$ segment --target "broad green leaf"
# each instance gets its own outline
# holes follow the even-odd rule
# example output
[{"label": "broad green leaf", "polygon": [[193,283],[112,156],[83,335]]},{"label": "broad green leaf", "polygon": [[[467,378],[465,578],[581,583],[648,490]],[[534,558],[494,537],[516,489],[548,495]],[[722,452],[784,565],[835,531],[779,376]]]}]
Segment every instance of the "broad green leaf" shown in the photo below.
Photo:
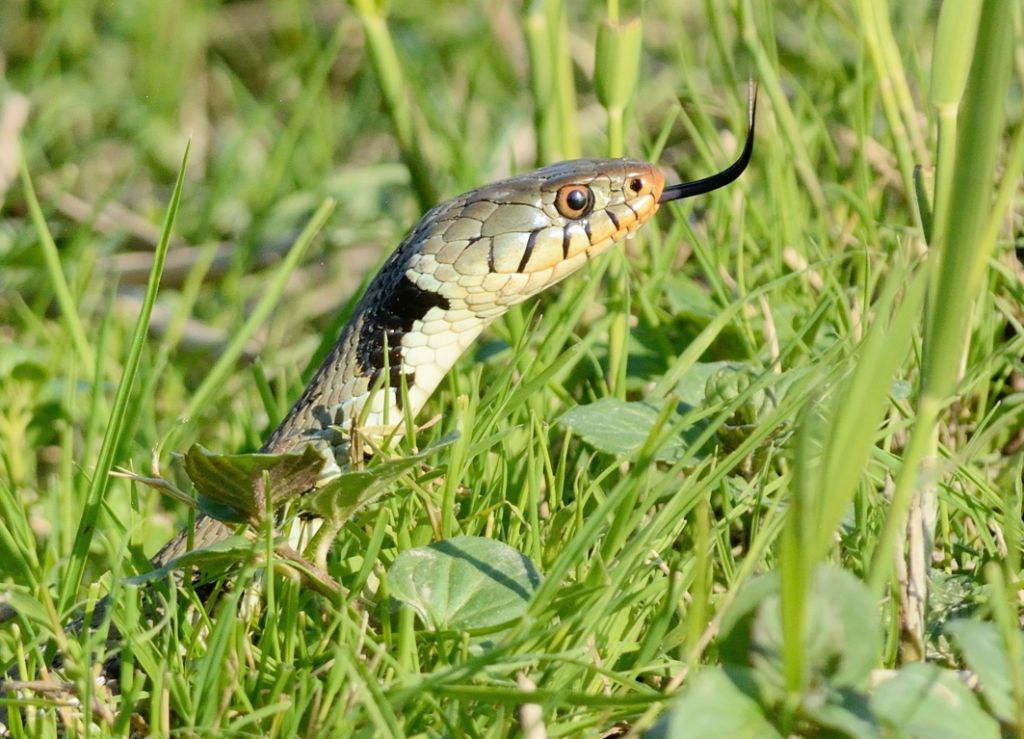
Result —
[{"label": "broad green leaf", "polygon": [[723,617],[719,631],[718,644],[719,654],[724,665],[748,666],[752,647],[753,623],[758,614],[759,605],[768,599],[777,596],[779,589],[779,576],[775,571],[752,579],[743,585]]},{"label": "broad green leaf", "polygon": [[364,470],[345,472],[334,478],[321,488],[302,497],[298,510],[315,514],[333,522],[342,522],[360,509],[370,504],[383,495],[396,480],[422,463],[436,451],[453,443],[458,437],[458,433],[454,432],[446,435],[419,453],[411,456],[384,461]]},{"label": "broad green leaf", "polygon": [[[234,521],[252,519],[261,520],[268,510],[272,510],[283,502],[311,490],[315,485],[325,459],[309,444],[301,453],[279,454],[215,454],[197,444],[191,447],[184,457],[185,470],[200,494],[200,504],[204,511],[222,520]],[[270,494],[269,502],[264,487],[264,473]],[[237,514],[232,516],[230,508]]]},{"label": "broad green leaf", "polygon": [[169,561],[166,565],[136,576],[125,578],[124,583],[130,585],[142,585],[149,582],[161,580],[171,575],[176,571],[188,567],[196,567],[208,574],[225,570],[234,565],[249,561],[258,554],[251,540],[242,535],[233,535],[206,547],[191,550],[180,556]]},{"label": "broad green leaf", "polygon": [[30,348],[14,343],[4,343],[4,349],[0,354],[0,377],[38,381],[43,381],[51,375],[48,371],[44,352],[39,348]]},{"label": "broad green leaf", "polygon": [[720,307],[709,294],[707,288],[689,277],[679,274],[674,274],[663,281],[662,286],[663,292],[669,308],[673,316],[681,316],[709,320],[715,317],[720,311]]},{"label": "broad green leaf", "polygon": [[656,725],[643,734],[645,739],[673,739],[680,736],[694,739],[728,737],[732,739],[768,739],[782,736],[765,716],[765,711],[756,698],[757,692],[753,683],[742,671],[707,668],[695,675],[682,695]]},{"label": "broad green leaf", "polygon": [[5,584],[3,590],[3,601],[0,605],[9,606],[10,610],[5,614],[10,618],[0,619],[0,624],[16,615],[42,627],[51,630],[53,621],[51,615],[40,600],[29,593],[23,588],[18,586]]},{"label": "broad green leaf", "polygon": [[530,597],[540,584],[541,577],[533,563],[527,556],[499,541],[478,537],[461,536],[422,547],[406,550],[398,555],[388,572],[388,582],[391,595],[397,600],[413,608],[430,630],[461,630],[484,629],[511,621],[523,615]]},{"label": "broad green leaf", "polygon": [[[639,451],[646,441],[659,415],[657,407],[643,402],[626,402],[610,396],[589,404],[577,406],[568,410],[558,419],[558,423],[570,429],[583,440],[599,450],[610,454],[627,456]],[[655,453],[654,458],[659,461],[672,462],[678,459],[687,448],[687,441],[683,436],[668,440]],[[674,415],[669,420],[670,425],[678,417]]]},{"label": "broad green leaf", "polygon": [[883,724],[897,731],[897,735],[925,739],[986,739],[1000,736],[998,722],[981,708],[975,696],[960,680],[954,672],[926,663],[914,663],[902,667],[893,678],[877,686],[871,699],[871,710]]},{"label": "broad green leaf", "polygon": [[704,405],[707,397],[708,379],[721,372],[731,370],[737,372],[749,371],[753,370],[753,365],[737,362],[727,361],[706,362],[698,362],[693,365],[685,372],[676,385],[673,392],[679,398],[680,402],[692,407],[700,407]]},{"label": "broad green leaf", "polygon": [[205,495],[200,494],[197,498],[196,502],[196,506],[199,512],[224,523],[231,524],[247,523],[252,520],[251,516],[232,506],[218,502]]},{"label": "broad green leaf", "polygon": [[[843,736],[852,739],[876,739],[881,736],[880,727],[870,711],[869,696],[863,692],[846,688],[824,692],[826,700],[820,703],[821,693],[813,693],[804,700],[800,709],[801,715],[804,719],[815,723],[821,734],[835,736]],[[811,731],[803,734],[810,735]]]},{"label": "broad green leaf", "polygon": [[[812,684],[836,688],[862,685],[877,662],[881,648],[877,609],[870,593],[862,582],[849,573],[831,565],[820,565],[814,572],[805,621],[808,627],[803,640],[806,660],[811,673]],[[772,683],[782,685],[783,644],[778,574],[772,573],[754,581],[742,591],[722,626],[721,656],[724,661],[734,664],[753,666]]]},{"label": "broad green leaf", "polygon": [[[1014,702],[1009,658],[997,625],[993,623],[973,620],[960,619],[947,624],[945,629],[952,637],[967,664],[978,676],[981,692],[994,713],[1001,719],[1008,722],[1015,721],[1017,714]],[[1024,651],[1024,636],[1018,632],[1016,636],[1022,641],[1022,651]],[[1024,664],[1017,669],[1024,674]]]}]

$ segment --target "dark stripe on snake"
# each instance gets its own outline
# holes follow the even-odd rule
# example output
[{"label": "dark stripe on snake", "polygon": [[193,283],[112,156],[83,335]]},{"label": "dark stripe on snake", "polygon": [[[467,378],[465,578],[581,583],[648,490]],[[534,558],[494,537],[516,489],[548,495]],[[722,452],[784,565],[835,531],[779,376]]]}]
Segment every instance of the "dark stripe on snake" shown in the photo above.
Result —
[{"label": "dark stripe on snake", "polygon": [[523,273],[532,254],[535,245],[536,239],[539,233],[539,229],[531,231],[521,260],[516,272]]},{"label": "dark stripe on snake", "polygon": [[621,229],[619,221],[614,212],[609,209],[605,212],[611,222],[617,231]]},{"label": "dark stripe on snake", "polygon": [[[398,390],[401,386],[402,367],[401,344],[403,336],[411,330],[415,321],[423,319],[430,309],[436,307],[446,311],[450,309],[450,302],[443,295],[420,288],[403,273],[399,280],[384,294],[379,297],[365,313],[357,341],[356,358],[359,365],[367,373],[371,386],[381,377],[385,363],[385,336],[387,349],[388,380],[391,388]],[[406,381],[412,383],[412,372]]]}]

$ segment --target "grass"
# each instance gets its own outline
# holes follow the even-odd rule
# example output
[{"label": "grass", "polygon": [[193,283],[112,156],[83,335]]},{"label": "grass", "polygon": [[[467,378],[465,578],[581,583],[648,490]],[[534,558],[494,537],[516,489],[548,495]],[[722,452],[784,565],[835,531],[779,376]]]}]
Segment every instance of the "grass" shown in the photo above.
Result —
[{"label": "grass", "polygon": [[[881,648],[869,661],[876,672],[918,660],[987,673],[943,627],[956,616],[997,625],[1012,711],[983,687],[976,699],[1006,733],[1021,735],[1024,691],[1018,641],[1024,433],[1024,270],[1022,266],[1024,19],[1015,4],[985,3],[976,15],[953,4],[857,2],[655,4],[488,3],[487,10],[288,1],[217,4],[174,1],[46,4],[23,1],[0,9],[0,122],[24,94],[32,106],[19,138],[27,165],[19,179],[11,130],[0,123],[0,189],[0,602],[18,613],[0,626],[0,663],[36,675],[49,658],[34,645],[56,641],[67,656],[63,675],[83,705],[73,711],[54,693],[0,694],[0,705],[26,707],[27,735],[55,735],[61,718],[82,712],[97,734],[517,735],[523,704],[537,704],[548,736],[640,732],[732,658],[727,634],[763,572],[780,576],[779,709],[763,711],[780,733],[814,733],[837,719],[815,714],[818,563],[828,561],[867,586]],[[156,626],[140,618],[148,601],[125,578],[148,571],[148,557],[191,516],[184,507],[108,470],[159,471],[184,489],[188,484],[174,456],[197,442],[223,453],[255,449],[329,347],[363,281],[430,204],[543,161],[626,153],[697,179],[728,164],[743,139],[748,76],[762,86],[754,163],[731,188],[661,211],[636,240],[497,322],[458,365],[417,420],[437,420],[400,444],[406,454],[457,430],[461,436],[342,529],[328,562],[330,575],[361,597],[338,606],[290,578],[265,576],[262,607],[238,609],[246,589],[228,590],[208,615],[193,592],[170,598]],[[487,536],[526,554],[546,577],[521,618],[487,651],[462,632],[431,631],[389,598],[388,569],[400,552],[459,535]],[[611,399],[654,408],[640,448],[617,454],[558,420],[569,409]],[[111,622],[125,635],[118,694],[95,687],[87,672]],[[108,591],[114,604],[100,630],[78,634],[63,629],[75,609],[91,610]],[[928,604],[903,596],[909,584],[928,586]]]}]

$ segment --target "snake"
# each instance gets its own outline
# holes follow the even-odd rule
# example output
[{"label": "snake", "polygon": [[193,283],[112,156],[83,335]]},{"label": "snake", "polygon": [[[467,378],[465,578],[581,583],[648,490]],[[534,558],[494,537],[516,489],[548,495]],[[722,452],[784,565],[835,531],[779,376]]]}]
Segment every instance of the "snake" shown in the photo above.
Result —
[{"label": "snake", "polygon": [[[753,155],[757,89],[750,87],[746,140],[737,158],[727,168],[702,179],[670,185],[657,165],[634,159],[581,159],[565,161],[480,187],[431,208],[403,239],[370,282],[337,339],[287,415],[268,436],[259,451],[272,454],[290,453],[311,445],[323,456],[323,480],[342,472],[347,465],[356,433],[380,445],[400,435],[407,415],[415,418],[446,374],[487,326],[518,304],[560,282],[637,232],[666,203],[704,194],[733,183],[746,169]],[[152,560],[154,567],[172,567],[175,559],[193,549],[206,548],[232,535],[234,528],[206,514],[197,514],[193,526],[183,530],[158,551]],[[7,719],[0,705],[0,736]],[[107,665],[104,674],[116,675],[116,669]],[[104,599],[94,615],[103,613]],[[71,629],[82,627],[79,617]]]},{"label": "snake", "polygon": [[[738,158],[725,169],[702,179],[670,185],[657,165],[632,158],[568,160],[483,186],[435,206],[412,228],[372,279],[335,342],[289,412],[266,439],[259,451],[274,454],[293,452],[311,444],[325,457],[325,470],[342,471],[354,430],[377,442],[400,435],[405,414],[415,417],[449,370],[487,326],[512,307],[553,286],[637,232],[666,203],[711,192],[735,181],[749,165],[753,152],[757,94],[752,87],[748,106],[747,137]],[[233,528],[208,515],[198,514],[192,529],[183,530],[154,555],[153,566],[164,566],[191,549],[209,546],[229,536]]]}]

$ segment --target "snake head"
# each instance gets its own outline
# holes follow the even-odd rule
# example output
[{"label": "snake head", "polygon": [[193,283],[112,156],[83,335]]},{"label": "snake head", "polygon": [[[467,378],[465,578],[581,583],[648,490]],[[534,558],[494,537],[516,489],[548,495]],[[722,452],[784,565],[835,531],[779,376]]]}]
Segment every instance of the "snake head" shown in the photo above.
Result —
[{"label": "snake head", "polygon": [[404,245],[408,252],[406,276],[420,288],[463,304],[477,316],[490,319],[580,269],[588,260],[627,238],[655,214],[660,204],[709,192],[731,183],[746,169],[753,151],[756,89],[751,85],[748,136],[739,158],[726,169],[707,178],[666,187],[664,176],[654,164],[632,159],[581,159],[562,162],[484,186],[435,208],[426,216]]},{"label": "snake head", "polygon": [[589,260],[629,236],[656,212],[665,181],[657,167],[645,162],[626,159],[582,159],[563,162],[482,187],[447,203],[427,216],[431,224],[409,261],[407,275],[420,287],[465,304],[480,315],[491,318],[578,270]]}]

